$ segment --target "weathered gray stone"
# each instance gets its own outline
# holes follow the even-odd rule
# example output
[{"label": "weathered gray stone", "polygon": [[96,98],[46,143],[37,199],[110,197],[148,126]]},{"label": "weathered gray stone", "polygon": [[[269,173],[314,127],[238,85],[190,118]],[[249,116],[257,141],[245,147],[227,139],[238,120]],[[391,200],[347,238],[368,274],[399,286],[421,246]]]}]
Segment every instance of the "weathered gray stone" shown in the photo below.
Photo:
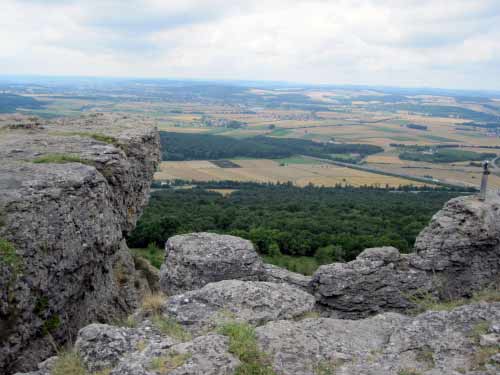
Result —
[{"label": "weathered gray stone", "polygon": [[251,280],[258,280],[262,274],[263,265],[251,242],[237,237],[210,233],[194,233],[192,234],[175,236],[169,239],[166,244],[166,258],[160,272],[160,284],[162,291],[168,295],[175,295],[186,291],[198,289],[211,282],[234,279]]},{"label": "weathered gray stone", "polygon": [[408,266],[408,257],[395,252],[394,248],[367,249],[354,261],[347,263],[337,263],[321,266],[314,275],[311,285],[320,306],[324,308],[327,315],[349,318],[355,318],[366,317],[384,311],[404,311],[414,305],[408,300],[410,295],[432,290],[432,278],[424,271],[412,269]]},{"label": "weathered gray stone", "polygon": [[[21,369],[30,369],[54,351],[49,336],[61,345],[70,337],[74,337],[79,328],[95,320],[104,321],[114,320],[130,312],[137,306],[140,293],[147,287],[136,278],[133,260],[123,241],[124,234],[133,228],[140,212],[147,201],[151,180],[159,159],[159,136],[152,123],[144,119],[115,115],[94,115],[70,120],[66,119],[46,121],[0,117],[0,222],[0,236],[14,245],[19,263],[18,269],[0,259],[0,372],[8,374]],[[65,163],[33,163],[42,157],[65,159]]]},{"label": "weathered gray stone", "polygon": [[286,284],[232,280],[227,280],[208,284],[201,289],[170,297],[164,307],[164,312],[175,319],[179,323],[196,332],[204,331],[214,328],[222,322],[228,320],[243,321],[258,325],[274,320],[295,318],[313,310],[315,303],[314,297],[302,290]]},{"label": "weathered gray stone", "polygon": [[449,298],[470,297],[473,292],[495,284],[500,286],[500,198],[490,199],[484,202],[479,200],[474,196],[451,199],[433,218],[431,222],[417,237],[415,245],[416,254],[411,257],[410,262],[412,267],[436,274],[442,296]]},{"label": "weathered gray stone", "polygon": [[452,311],[427,312],[413,318],[393,313],[387,313],[363,320],[340,320],[327,318],[315,319],[307,319],[299,322],[285,321],[272,322],[256,329],[260,347],[271,355],[273,366],[277,373],[300,375],[312,375],[318,373],[320,369],[330,369],[331,373],[347,375],[367,374],[374,375],[397,375],[413,369],[414,373],[429,375],[433,374],[454,375],[458,373],[467,374],[496,374],[500,367],[494,366],[489,370],[482,372],[474,372],[476,354],[481,350],[474,336],[475,329],[479,324],[497,320],[500,315],[500,303],[489,304],[483,303],[458,308]]},{"label": "weathered gray stone", "polygon": [[433,218],[430,224],[418,237],[415,246],[417,253],[407,255],[401,254],[394,248],[381,248],[367,249],[351,262],[321,266],[313,276],[311,288],[325,314],[332,316],[351,318],[365,317],[384,311],[403,312],[414,306],[413,300],[422,296],[430,296],[437,299],[444,299],[469,297],[476,291],[500,283],[500,201],[491,199],[481,203],[476,197],[464,197],[451,200]]},{"label": "weathered gray stone", "polygon": [[269,264],[264,264],[263,270],[263,274],[260,281],[266,281],[278,283],[283,283],[291,285],[302,289],[306,291],[310,291],[310,285],[312,277],[289,271],[285,269]]}]

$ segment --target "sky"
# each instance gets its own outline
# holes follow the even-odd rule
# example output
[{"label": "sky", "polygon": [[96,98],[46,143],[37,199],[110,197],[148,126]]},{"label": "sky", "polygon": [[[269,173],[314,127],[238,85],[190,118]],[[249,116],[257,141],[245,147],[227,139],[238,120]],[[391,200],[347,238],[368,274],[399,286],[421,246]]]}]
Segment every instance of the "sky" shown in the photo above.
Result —
[{"label": "sky", "polygon": [[263,80],[312,83],[500,90],[500,0],[88,0],[0,0],[0,75],[48,75]]}]

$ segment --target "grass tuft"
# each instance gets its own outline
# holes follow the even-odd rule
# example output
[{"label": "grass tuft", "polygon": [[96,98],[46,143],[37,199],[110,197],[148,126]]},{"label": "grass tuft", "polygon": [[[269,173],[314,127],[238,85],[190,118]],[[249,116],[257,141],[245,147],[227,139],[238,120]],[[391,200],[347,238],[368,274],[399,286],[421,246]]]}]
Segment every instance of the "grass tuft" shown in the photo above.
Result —
[{"label": "grass tuft", "polygon": [[22,263],[19,255],[17,255],[14,245],[10,242],[0,237],[0,261],[11,267],[16,274],[20,271]]},{"label": "grass tuft", "polygon": [[55,164],[78,163],[94,166],[95,164],[93,161],[84,159],[78,156],[67,154],[46,154],[48,155],[41,156],[31,161],[34,163],[39,164],[51,163]]},{"label": "grass tuft", "polygon": [[143,311],[149,313],[153,314],[158,315],[161,313],[162,305],[164,304],[165,300],[165,296],[161,293],[153,293],[155,294],[150,294],[145,296],[142,302],[142,307]]},{"label": "grass tuft", "polygon": [[152,319],[154,326],[162,333],[175,339],[182,341],[190,341],[191,337],[190,333],[185,330],[181,325],[171,318],[160,315],[155,315]]},{"label": "grass tuft", "polygon": [[220,334],[229,337],[230,342],[229,347],[229,351],[236,356],[237,356],[242,363],[235,372],[235,375],[276,375],[271,365],[267,355],[258,349],[255,329],[247,323],[241,323],[231,322],[221,326],[219,330]]},{"label": "grass tuft", "polygon": [[56,135],[67,136],[75,136],[88,137],[93,139],[97,141],[113,145],[119,147],[120,145],[117,139],[111,136],[105,135],[100,133],[88,132],[61,132],[57,131],[59,132],[53,132],[52,134]]},{"label": "grass tuft", "polygon": [[80,358],[76,352],[72,351],[67,351],[69,352],[60,353],[58,357],[54,367],[51,372],[51,375],[88,375],[88,374]]}]

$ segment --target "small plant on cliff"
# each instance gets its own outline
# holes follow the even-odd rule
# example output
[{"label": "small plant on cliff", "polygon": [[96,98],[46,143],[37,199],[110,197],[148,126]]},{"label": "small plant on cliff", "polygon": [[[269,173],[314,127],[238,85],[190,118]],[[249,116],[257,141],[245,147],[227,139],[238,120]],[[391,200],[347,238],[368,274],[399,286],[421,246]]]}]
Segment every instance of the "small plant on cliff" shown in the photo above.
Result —
[{"label": "small plant on cliff", "polygon": [[72,351],[65,352],[59,353],[57,360],[51,372],[51,375],[88,375],[88,374],[79,356],[76,352]]},{"label": "small plant on cliff", "polygon": [[0,261],[11,267],[14,272],[15,273],[19,272],[21,267],[21,258],[17,254],[14,245],[8,241],[0,237]]},{"label": "small plant on cliff", "polygon": [[236,370],[235,375],[276,375],[271,365],[267,355],[258,349],[256,335],[254,327],[246,323],[230,322],[232,323],[227,323],[220,327],[219,332],[223,335],[229,337],[230,342],[229,347],[229,351],[236,356],[237,356],[242,363]]},{"label": "small plant on cliff", "polygon": [[161,293],[154,293],[145,296],[142,302],[142,307],[143,311],[148,313],[155,314],[160,314],[162,306],[165,301],[165,296]]},{"label": "small plant on cliff", "polygon": [[117,139],[111,136],[106,135],[98,133],[88,132],[64,132],[58,131],[56,132],[55,132],[50,133],[54,135],[67,136],[75,136],[88,137],[100,142],[111,144],[118,147],[120,145]]},{"label": "small plant on cliff", "polygon": [[41,156],[31,161],[34,163],[39,164],[52,163],[57,164],[74,163],[78,163],[90,165],[94,166],[94,162],[90,160],[84,159],[78,156],[67,154],[46,154],[48,155]]}]

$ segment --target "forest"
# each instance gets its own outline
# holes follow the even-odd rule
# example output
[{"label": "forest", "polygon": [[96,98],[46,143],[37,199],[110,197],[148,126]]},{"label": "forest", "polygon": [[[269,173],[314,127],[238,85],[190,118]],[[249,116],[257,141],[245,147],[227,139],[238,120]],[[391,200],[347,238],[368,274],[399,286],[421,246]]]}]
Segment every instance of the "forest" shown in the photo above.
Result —
[{"label": "forest", "polygon": [[384,151],[379,146],[360,144],[320,143],[302,139],[276,138],[261,136],[243,139],[236,139],[224,136],[205,134],[189,134],[170,132],[160,132],[162,151],[162,159],[166,161],[201,160],[211,160],[243,157],[250,158],[259,158],[274,159],[285,158],[297,155],[304,155],[331,159],[335,159],[335,154],[358,154],[362,157]]},{"label": "forest", "polygon": [[[269,262],[305,274],[311,274],[319,265],[339,261],[351,261],[365,248],[388,245],[397,247],[403,252],[411,252],[416,236],[428,223],[433,214],[439,210],[445,202],[461,193],[441,189],[405,187],[400,190],[342,187],[327,188],[310,186],[301,188],[288,184],[277,185],[250,183],[221,182],[199,184],[191,189],[159,189],[153,193],[149,204],[128,240],[129,246],[133,248],[149,248],[143,255],[156,258],[157,266],[161,261],[165,240],[174,235],[192,232],[206,231],[236,235],[251,240],[260,254]],[[236,190],[226,197],[207,189],[230,188]]]},{"label": "forest", "polygon": [[467,161],[476,161],[491,160],[497,157],[495,153],[482,153],[476,152],[457,149],[440,149],[432,153],[425,153],[416,151],[412,152],[407,151],[403,152],[398,157],[403,160],[416,161],[435,163],[449,163]]}]

